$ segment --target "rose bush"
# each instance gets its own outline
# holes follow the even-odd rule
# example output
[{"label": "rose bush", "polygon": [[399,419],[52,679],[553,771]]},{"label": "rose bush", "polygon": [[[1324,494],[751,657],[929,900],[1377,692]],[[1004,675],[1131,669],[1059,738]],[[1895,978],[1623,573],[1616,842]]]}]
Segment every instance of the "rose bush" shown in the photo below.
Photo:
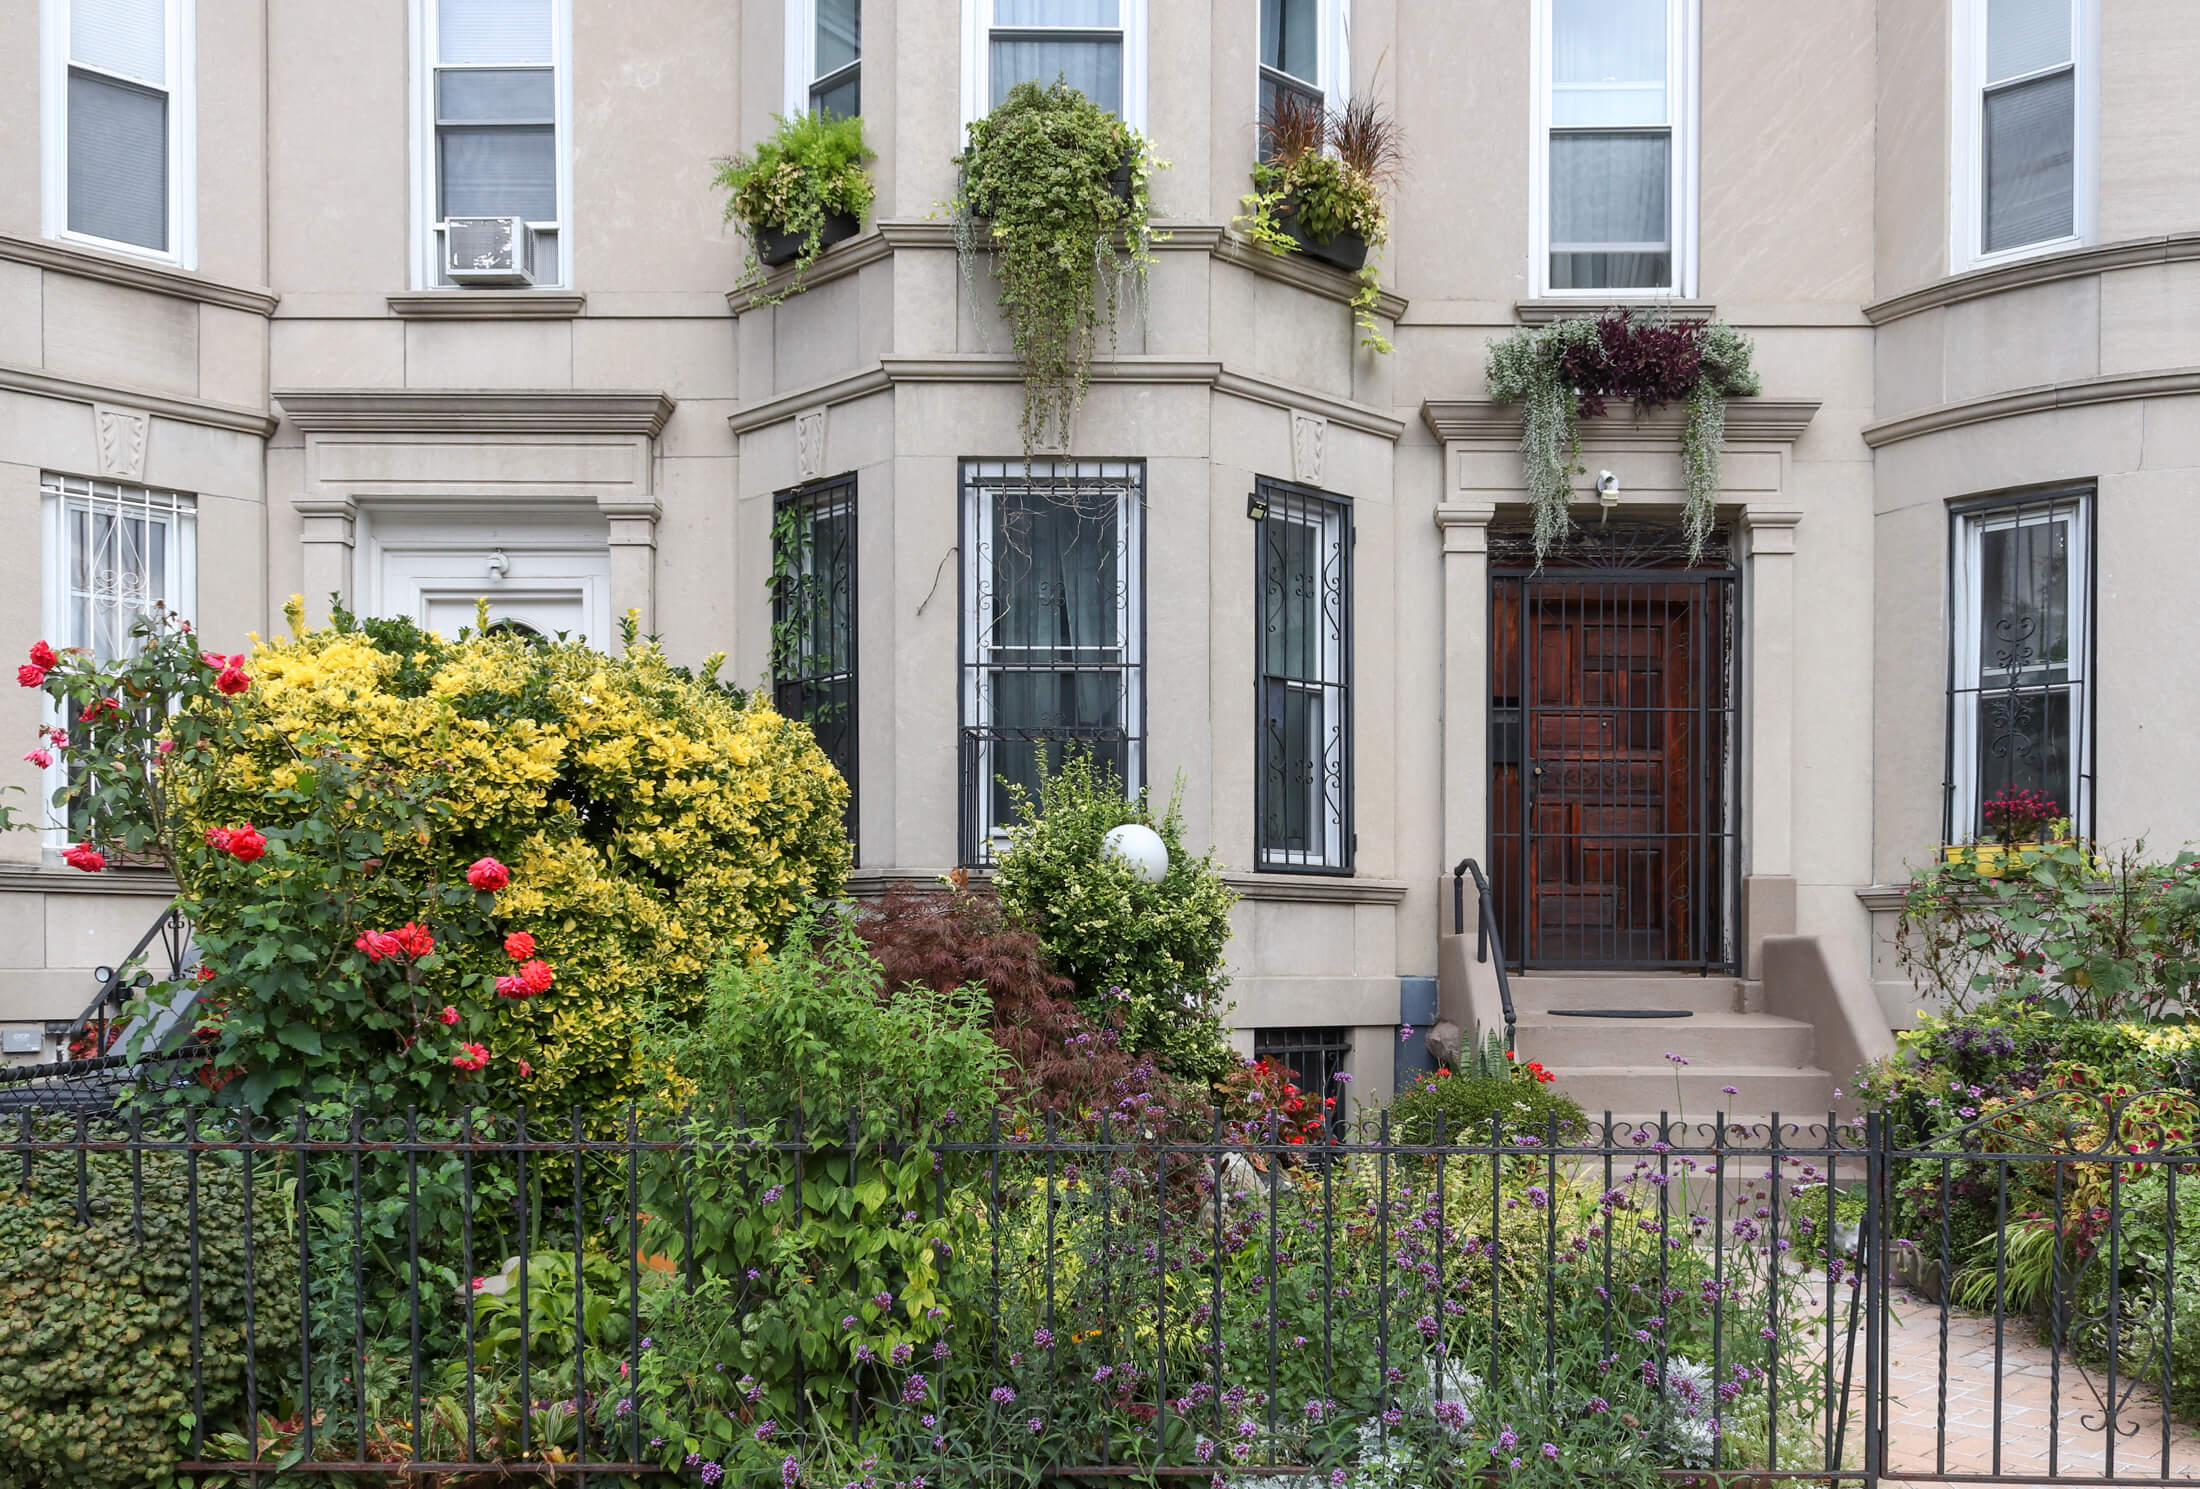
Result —
[{"label": "rose bush", "polygon": [[112,665],[72,652],[29,666],[70,727],[43,731],[71,768],[54,802],[81,841],[64,857],[95,873],[118,851],[160,861],[176,876],[206,969],[202,1019],[220,1046],[214,1066],[243,1073],[236,1095],[261,1110],[343,1091],[430,1108],[506,1099],[559,1111],[637,1096],[645,1087],[632,1032],[649,1009],[692,1009],[719,954],[759,955],[811,897],[837,893],[850,862],[841,817],[846,788],[805,727],[670,662],[630,633],[620,655],[485,631],[446,641],[403,621],[358,621],[340,611],[331,627],[307,630],[293,602],[293,634],[234,657],[200,653],[186,625],[158,613],[139,626],[140,648]]}]

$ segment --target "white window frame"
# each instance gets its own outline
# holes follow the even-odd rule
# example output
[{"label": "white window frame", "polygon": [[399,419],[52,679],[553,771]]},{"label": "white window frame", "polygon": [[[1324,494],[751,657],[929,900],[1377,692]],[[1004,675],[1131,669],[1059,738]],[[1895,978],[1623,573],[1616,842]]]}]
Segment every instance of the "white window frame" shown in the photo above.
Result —
[{"label": "white window frame", "polygon": [[[816,0],[788,0],[786,17],[784,115],[791,119],[809,111],[811,95],[817,84],[825,80],[815,75]],[[856,60],[833,73],[834,78],[853,70],[858,80],[859,96],[864,56],[859,42]]]},{"label": "white window frame", "polygon": [[[68,75],[70,68],[70,0],[40,0],[40,31],[42,183],[42,230],[45,237],[193,270],[196,266],[196,221],[195,0],[165,0],[168,115],[167,205],[168,244],[159,250],[68,229]],[[136,86],[151,86],[138,79],[126,79]]]},{"label": "white window frame", "polygon": [[[172,599],[171,612],[190,620],[196,615],[196,497],[186,493],[134,484],[84,478],[47,471],[40,474],[42,583],[41,634],[59,650],[75,643],[70,627],[72,565],[68,516],[71,510],[136,506],[149,516],[167,515],[171,539],[166,546],[164,589]],[[43,772],[39,813],[41,845],[52,860],[70,841],[66,823],[50,820],[52,795],[67,784],[65,755]],[[48,702],[42,715],[43,723],[65,730],[72,725]]]},{"label": "white window frame", "polygon": [[1551,0],[1534,0],[1531,26],[1530,153],[1530,282],[1537,297],[1580,300],[1606,304],[1670,297],[1695,298],[1698,292],[1699,143],[1700,139],[1700,0],[1667,0],[1669,122],[1673,144],[1669,156],[1673,280],[1667,286],[1573,289],[1550,286],[1550,151],[1554,13]]},{"label": "white window frame", "polygon": [[[962,39],[963,49],[961,123],[965,126],[989,113],[991,105],[990,48],[994,10],[993,0],[962,0]],[[1119,21],[1123,39],[1123,100],[1121,116],[1129,127],[1142,133],[1146,130],[1148,91],[1148,0],[1119,0]]]},{"label": "white window frame", "polygon": [[[1253,760],[1256,772],[1255,871],[1294,871],[1350,876],[1355,868],[1353,772],[1351,615],[1356,532],[1350,502],[1326,492],[1263,479],[1257,489],[1265,509],[1254,525],[1256,546],[1267,542],[1266,523],[1289,523],[1314,531],[1316,557],[1328,551],[1336,555],[1338,597],[1333,608],[1317,603],[1321,658],[1320,679],[1284,679],[1267,667],[1269,639],[1256,629],[1255,644],[1256,715]],[[1270,843],[1265,809],[1270,799],[1264,734],[1269,724],[1265,691],[1271,681],[1282,682],[1321,712],[1324,733],[1336,732],[1335,759],[1339,769],[1333,793],[1320,775],[1305,787],[1309,821],[1320,822],[1321,847],[1295,850]],[[1269,573],[1266,553],[1256,551],[1256,586],[1266,585]],[[1256,593],[1255,624],[1263,627],[1269,614],[1267,601]]]},{"label": "white window frame", "polygon": [[[440,282],[438,194],[435,81],[439,0],[410,0],[411,55],[413,59],[409,139],[412,154],[415,229],[412,280],[413,289],[456,289]],[[572,173],[571,0],[551,0],[554,136],[559,218],[527,223],[531,232],[551,230],[557,233],[559,273],[555,279],[537,279],[535,288],[559,288],[575,284]]]},{"label": "white window frame", "polygon": [[[1317,78],[1311,81],[1286,74],[1293,82],[1314,86],[1322,93],[1325,109],[1333,114],[1351,99],[1350,35],[1350,0],[1316,0],[1318,11],[1317,40]],[[1262,115],[1262,85],[1268,69],[1260,59],[1259,35],[1256,30],[1254,71],[1252,88],[1253,116],[1257,124]],[[1257,28],[1259,12],[1256,0],[1255,17]]]},{"label": "white window frame", "polygon": [[2054,685],[2071,696],[2071,784],[2060,804],[2081,835],[2091,832],[2094,806],[2093,554],[2092,543],[2093,493],[2089,490],[2057,490],[1999,500],[1958,512],[1951,554],[1951,668],[1948,778],[1952,794],[1947,825],[1951,842],[1965,841],[1980,830],[1979,731],[1982,699],[1988,695],[1983,676],[1982,535],[1987,532],[2067,520],[2071,535],[2065,575],[2069,641],[2066,682]]},{"label": "white window frame", "polygon": [[[1989,8],[1988,0],[1955,0],[1950,29],[1952,47],[1950,137],[1954,151],[1951,164],[1950,273],[1964,273],[2083,246],[2097,239],[2099,81],[2097,0],[2076,0],[2072,7],[2074,91],[2073,233],[1988,254],[1983,251],[1985,193],[1983,120]],[[2041,75],[2060,70],[2043,68]]]},{"label": "white window frame", "polygon": [[[995,487],[1081,480],[1122,485],[1116,500],[1116,576],[1122,599],[1121,661],[1113,665],[1123,674],[1122,726],[1125,733],[1125,789],[1134,796],[1145,786],[1147,737],[1145,705],[1146,656],[1144,508],[1147,476],[1145,460],[962,460],[958,467],[958,515],[961,532],[960,717],[962,729],[984,731],[996,725],[993,701],[982,681],[987,664],[1017,648],[997,647],[987,641],[987,604],[995,583],[984,567],[995,550],[992,506],[985,495]],[[988,798],[995,775],[993,742],[985,741],[976,746],[976,766],[969,780],[959,783],[958,815],[971,821]],[[1005,823],[986,823],[985,842],[977,845],[976,862],[991,862],[1005,839]],[[977,791],[976,803],[959,794]]]}]

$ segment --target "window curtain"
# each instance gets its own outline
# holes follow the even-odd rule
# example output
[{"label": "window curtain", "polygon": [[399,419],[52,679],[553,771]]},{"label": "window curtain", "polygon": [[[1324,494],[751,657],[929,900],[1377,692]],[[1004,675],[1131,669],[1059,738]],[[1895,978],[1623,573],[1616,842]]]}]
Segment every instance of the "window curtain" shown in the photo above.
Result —
[{"label": "window curtain", "polygon": [[1983,250],[1989,253],[2071,235],[2074,230],[2075,186],[2075,71],[2067,70],[1985,93],[1983,110],[1984,176]]},{"label": "window curtain", "polygon": [[[1668,0],[1552,0],[1552,134],[1549,147],[1551,282],[1553,288],[1660,288],[1672,281],[1670,174],[1672,146],[1667,78]],[[1633,252],[1597,252],[1598,244],[1634,245]]]},{"label": "window curtain", "polygon": [[70,231],[157,250],[168,248],[168,97],[162,93],[72,68],[68,77],[67,223]]},{"label": "window curtain", "polygon": [[[994,0],[993,23],[996,32],[990,41],[991,106],[998,106],[1017,82],[1033,81],[1045,86],[1062,79],[1102,107],[1120,113],[1123,97],[1123,48],[1118,0]],[[1067,28],[1072,34],[1055,37],[1028,34],[1030,29]],[[1116,35],[1101,37],[1074,33],[1112,30]]]}]

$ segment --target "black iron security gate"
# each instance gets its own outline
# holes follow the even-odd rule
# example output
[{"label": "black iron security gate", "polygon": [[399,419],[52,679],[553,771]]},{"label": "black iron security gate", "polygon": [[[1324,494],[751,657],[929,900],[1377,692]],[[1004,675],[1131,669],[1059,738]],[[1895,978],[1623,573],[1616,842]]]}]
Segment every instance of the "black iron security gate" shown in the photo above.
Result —
[{"label": "black iron security gate", "polygon": [[1739,857],[1735,682],[1739,637],[1738,575],[1722,542],[1692,566],[1676,531],[1632,526],[1591,529],[1537,566],[1524,538],[1493,534],[1491,602],[1490,805],[1492,871],[1503,943],[1525,967],[1729,972],[1735,969]]}]

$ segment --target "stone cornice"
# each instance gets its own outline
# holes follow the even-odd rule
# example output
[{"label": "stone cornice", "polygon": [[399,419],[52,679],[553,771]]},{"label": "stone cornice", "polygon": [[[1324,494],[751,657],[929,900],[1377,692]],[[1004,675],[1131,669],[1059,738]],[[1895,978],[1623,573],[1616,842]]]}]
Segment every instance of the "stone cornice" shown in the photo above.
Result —
[{"label": "stone cornice", "polygon": [[163,870],[139,868],[112,868],[93,874],[59,866],[21,862],[0,862],[0,893],[91,894],[173,898],[178,891],[175,883]]},{"label": "stone cornice", "polygon": [[116,285],[244,311],[265,317],[272,316],[281,297],[269,288],[220,282],[197,274],[59,241],[0,234],[0,261],[13,261]]},{"label": "stone cornice", "polygon": [[402,319],[474,320],[513,320],[572,319],[585,311],[586,296],[578,292],[546,290],[486,290],[452,289],[411,292],[387,296],[390,313]]},{"label": "stone cornice", "polygon": [[278,421],[264,410],[178,395],[60,377],[37,369],[0,364],[0,388],[87,404],[116,404],[174,421],[241,433],[264,439],[274,432]]},{"label": "stone cornice", "polygon": [[[1215,258],[1260,276],[1341,304],[1350,304],[1358,289],[1357,278],[1327,266],[1318,265],[1299,254],[1277,254],[1233,236],[1223,234],[1212,250]],[[1410,303],[1396,293],[1380,290],[1374,312],[1380,318],[1396,322],[1404,316]]]},{"label": "stone cornice", "polygon": [[675,399],[662,391],[525,391],[403,389],[315,390],[276,391],[272,396],[287,417],[304,432],[609,434],[657,436],[676,406]]},{"label": "stone cornice", "polygon": [[1910,315],[1982,297],[2072,278],[2087,277],[2121,269],[2200,259],[2200,233],[2184,233],[2076,248],[1991,268],[1949,276],[1914,290],[1864,306],[1864,315],[1873,325],[1881,325]]},{"label": "stone cornice", "polygon": [[1875,449],[1925,435],[2017,416],[2105,403],[2200,394],[2200,367],[2106,375],[2035,387],[1939,405],[1867,426],[1861,433],[1865,443]]},{"label": "stone cornice", "polygon": [[[1515,448],[1521,436],[1522,418],[1520,406],[1486,400],[1429,400],[1422,405],[1423,423],[1441,440]],[[1745,398],[1726,401],[1726,444],[1754,443],[1791,444],[1800,438],[1821,406],[1818,401]],[[1678,440],[1685,412],[1675,405],[1638,418],[1626,409],[1616,409],[1602,420],[1582,420],[1584,440],[1594,440],[1601,428],[1645,433]]]},{"label": "stone cornice", "polygon": [[[1095,361],[1090,372],[1095,384],[1204,385],[1215,391],[1281,408],[1320,414],[1334,423],[1394,441],[1402,435],[1405,423],[1371,407],[1230,368],[1212,359],[1127,356]],[[1021,383],[1023,370],[1014,357],[1003,352],[930,356],[889,356],[857,372],[760,402],[728,415],[728,425],[736,435],[751,433],[811,408],[843,403],[889,389],[897,383]]]},{"label": "stone cornice", "polygon": [[1514,313],[1520,323],[1529,326],[1542,326],[1567,318],[1598,318],[1608,311],[1622,308],[1642,312],[1660,312],[1676,320],[1705,321],[1717,318],[1717,306],[1706,301],[1663,299],[1618,300],[1557,298],[1535,298],[1515,302]]},{"label": "stone cornice", "polygon": [[1263,902],[1397,905],[1403,901],[1410,887],[1402,881],[1327,875],[1225,872],[1220,877],[1245,900]]},{"label": "stone cornice", "polygon": [[[805,291],[855,273],[871,264],[890,259],[897,247],[921,245],[899,240],[900,234],[889,234],[888,229],[904,227],[910,224],[881,223],[861,235],[827,247],[802,279]],[[745,288],[739,287],[726,293],[726,304],[736,317],[750,310],[774,308],[767,301],[770,297],[783,296],[795,285],[795,268],[790,264],[773,269]],[[951,232],[946,246],[953,247]]]}]

